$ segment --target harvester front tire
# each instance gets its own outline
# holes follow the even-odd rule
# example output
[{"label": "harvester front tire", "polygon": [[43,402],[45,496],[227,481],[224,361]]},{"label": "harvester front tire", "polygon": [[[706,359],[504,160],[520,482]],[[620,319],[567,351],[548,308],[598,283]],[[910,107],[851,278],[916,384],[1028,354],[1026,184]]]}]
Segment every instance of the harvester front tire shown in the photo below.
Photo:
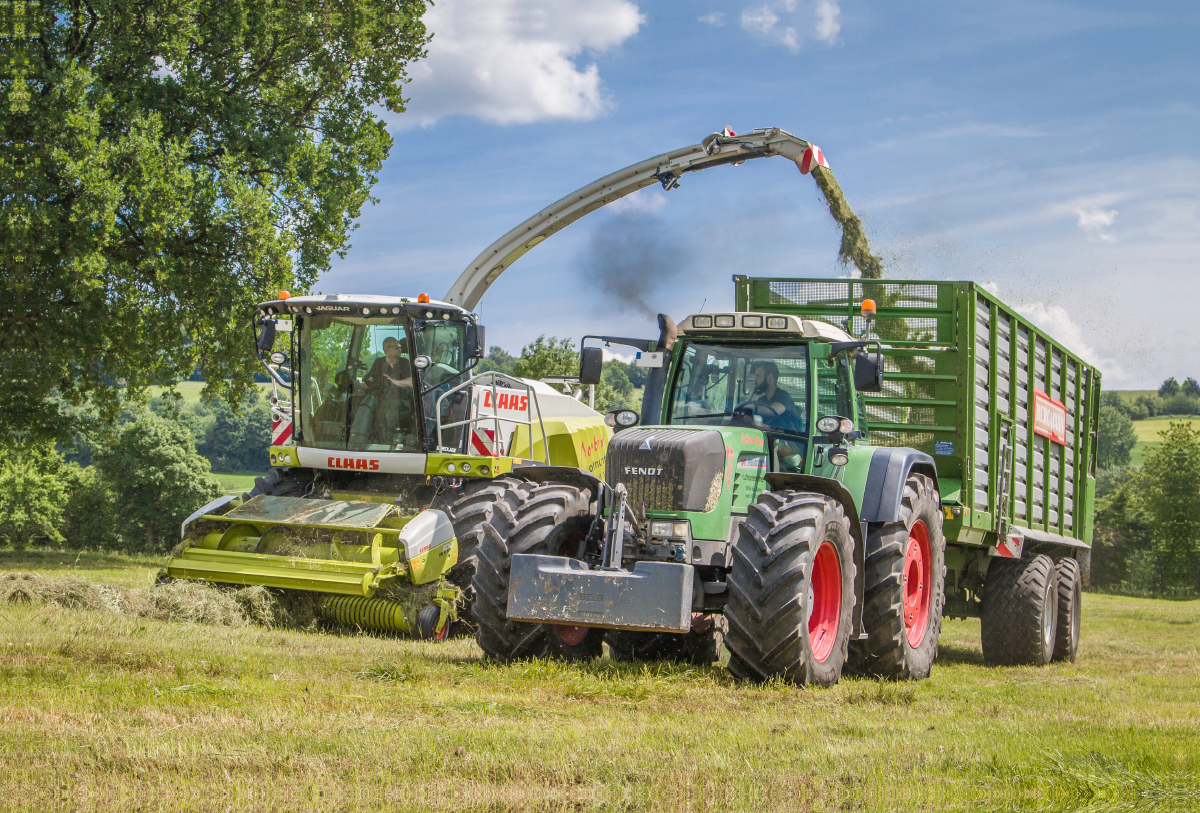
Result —
[{"label": "harvester front tire", "polygon": [[473,617],[476,627],[476,641],[488,658],[502,662],[534,657],[583,658],[599,654],[603,630],[587,628],[577,641],[571,631],[565,636],[551,625],[507,620],[507,604],[511,556],[519,554],[571,555],[581,532],[585,533],[592,520],[588,512],[591,495],[588,490],[562,484],[517,482],[506,483],[502,493],[495,499],[491,516],[483,526],[476,554],[476,569],[471,582],[475,598]]},{"label": "harvester front tire", "polygon": [[840,503],[821,494],[795,491],[763,492],[749,509],[733,550],[733,563],[728,579],[729,598],[724,612],[729,626],[724,643],[730,652],[729,670],[738,678],[760,681],[777,676],[793,684],[829,686],[838,683],[845,662],[853,618],[855,568],[849,522]]},{"label": "harvester front tire", "polygon": [[1029,559],[1015,560],[993,559],[988,567],[981,609],[981,640],[984,659],[990,665],[1029,665],[1044,666],[1050,662],[1054,653],[1058,612],[1058,591],[1055,564],[1049,556],[1039,554]]},{"label": "harvester front tire", "polygon": [[898,521],[879,525],[868,534],[865,555],[865,590],[863,621],[868,640],[851,642],[849,668],[859,673],[900,680],[915,680],[929,677],[936,657],[943,616],[945,570],[945,544],[939,495],[931,478],[915,473],[909,476],[904,487]]},{"label": "harvester front tire", "polygon": [[1058,606],[1056,639],[1053,656],[1053,661],[1062,661],[1075,662],[1078,650],[1081,619],[1081,577],[1078,562],[1071,558],[1061,558],[1055,564]]},{"label": "harvester front tire", "polygon": [[663,632],[608,630],[603,640],[608,644],[611,658],[616,661],[673,661],[689,663],[700,666],[710,665],[719,659],[721,647],[725,639],[726,621],[721,615],[693,617],[693,631],[684,634]]},{"label": "harvester front tire", "polygon": [[512,478],[497,478],[493,480],[469,480],[463,483],[455,498],[444,509],[454,528],[458,547],[457,564],[447,573],[447,579],[463,591],[463,603],[456,626],[463,627],[473,626],[471,622],[475,596],[472,582],[477,566],[477,551],[484,534],[483,528],[491,519],[494,506],[507,490],[518,487],[522,481]]}]

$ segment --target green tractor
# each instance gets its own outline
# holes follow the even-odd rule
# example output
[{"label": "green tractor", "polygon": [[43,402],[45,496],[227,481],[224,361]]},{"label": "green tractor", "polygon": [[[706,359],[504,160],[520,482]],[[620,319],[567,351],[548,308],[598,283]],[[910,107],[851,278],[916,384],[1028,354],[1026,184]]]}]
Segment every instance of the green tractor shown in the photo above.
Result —
[{"label": "green tractor", "polygon": [[259,305],[254,316],[258,352],[275,385],[270,471],[243,497],[226,496],[201,508],[183,523],[181,540],[162,576],[311,593],[321,616],[334,623],[441,640],[464,607],[469,612],[476,549],[495,501],[512,490],[538,495],[538,475],[524,472],[554,464],[603,473],[603,453],[612,432],[600,415],[582,401],[583,389],[568,394],[545,383],[493,373],[472,375],[485,347],[484,329],[473,314],[459,306],[429,297],[333,296],[282,297]]},{"label": "green tractor", "polygon": [[[518,499],[494,515],[478,549],[475,576],[477,641],[488,656],[503,661],[545,651],[545,639],[569,642],[575,653],[597,653],[603,640],[617,658],[673,658],[711,664],[722,641],[729,652],[728,670],[742,678],[830,686],[847,669],[898,679],[921,679],[931,674],[944,614],[981,617],[984,654],[989,663],[1042,663],[1074,658],[1078,645],[1082,575],[1088,564],[1099,375],[974,283],[932,283],[910,296],[903,281],[770,280],[757,287],[759,309],[689,316],[678,324],[661,314],[657,341],[601,336],[588,339],[632,346],[650,371],[642,413],[618,413],[602,476],[587,484],[595,502],[587,514],[571,514],[575,552],[552,554],[524,542],[525,517]],[[597,380],[602,349],[583,347],[580,381]],[[836,289],[832,302],[777,293]],[[876,303],[862,296],[874,288],[888,295],[875,323]]]}]

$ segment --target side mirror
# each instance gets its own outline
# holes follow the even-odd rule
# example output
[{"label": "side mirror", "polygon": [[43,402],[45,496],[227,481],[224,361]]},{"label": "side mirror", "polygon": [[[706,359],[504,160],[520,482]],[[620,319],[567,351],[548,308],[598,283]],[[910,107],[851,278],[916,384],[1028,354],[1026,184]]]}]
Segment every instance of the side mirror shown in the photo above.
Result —
[{"label": "side mirror", "polygon": [[883,383],[884,365],[882,353],[868,353],[861,350],[855,357],[854,380],[856,389],[860,392],[881,392]]},{"label": "side mirror", "polygon": [[276,333],[276,325],[275,320],[271,317],[263,317],[259,322],[261,329],[258,340],[257,348],[261,352],[268,352],[272,350],[274,345]]},{"label": "side mirror", "polygon": [[603,349],[598,347],[586,347],[581,350],[580,362],[579,383],[584,386],[599,384],[602,376],[603,368]]},{"label": "side mirror", "polygon": [[485,326],[478,325],[473,322],[468,322],[465,331],[466,357],[472,359],[484,358],[486,354]]}]

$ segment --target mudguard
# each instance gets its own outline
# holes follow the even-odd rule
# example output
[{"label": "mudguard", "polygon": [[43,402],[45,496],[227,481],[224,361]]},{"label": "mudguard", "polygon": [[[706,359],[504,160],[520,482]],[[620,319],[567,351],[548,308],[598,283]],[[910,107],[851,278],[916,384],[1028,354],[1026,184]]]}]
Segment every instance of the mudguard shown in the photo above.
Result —
[{"label": "mudguard", "polygon": [[868,471],[862,505],[858,515],[865,522],[898,522],[904,486],[909,474],[914,470],[930,477],[937,487],[938,481],[936,465],[931,456],[910,448],[875,448]]}]

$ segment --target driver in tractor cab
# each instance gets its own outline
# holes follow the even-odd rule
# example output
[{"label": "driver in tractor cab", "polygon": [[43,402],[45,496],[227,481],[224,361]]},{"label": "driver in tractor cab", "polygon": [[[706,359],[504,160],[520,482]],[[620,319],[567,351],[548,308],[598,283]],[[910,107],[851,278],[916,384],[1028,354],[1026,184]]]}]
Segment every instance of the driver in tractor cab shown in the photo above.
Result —
[{"label": "driver in tractor cab", "polygon": [[[362,382],[377,399],[372,420],[371,436],[372,442],[391,444],[397,429],[406,430],[401,424],[402,406],[411,411],[412,394],[402,392],[413,388],[411,365],[403,353],[403,345],[396,338],[389,336],[382,344],[384,355],[374,361],[369,372],[363,376]],[[411,414],[403,416],[407,422],[411,422]]]},{"label": "driver in tractor cab", "polygon": [[757,361],[752,366],[757,398],[743,405],[739,410],[746,410],[758,415],[769,428],[787,432],[800,433],[802,424],[795,402],[789,393],[778,387],[779,369],[773,361]]}]

